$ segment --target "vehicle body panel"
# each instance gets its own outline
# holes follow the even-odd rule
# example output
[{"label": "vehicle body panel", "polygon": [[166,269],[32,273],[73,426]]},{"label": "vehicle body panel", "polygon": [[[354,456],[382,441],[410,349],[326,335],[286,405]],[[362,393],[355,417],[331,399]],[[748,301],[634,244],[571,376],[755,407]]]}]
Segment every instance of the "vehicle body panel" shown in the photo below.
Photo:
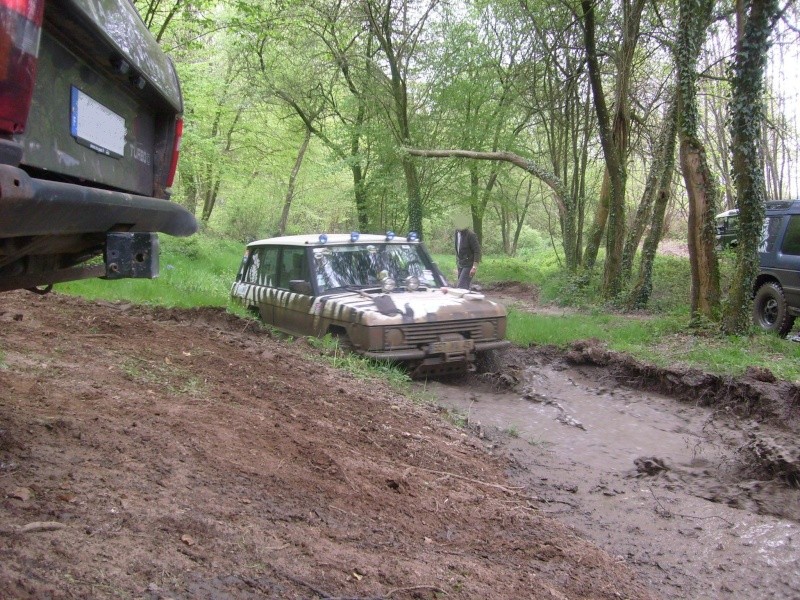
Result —
[{"label": "vehicle body panel", "polygon": [[[167,198],[165,184],[176,115],[182,113],[183,107],[175,69],[168,57],[160,50],[133,7],[126,2],[90,0],[69,1],[47,3],[38,62],[38,73],[26,131],[11,138],[22,146],[23,154],[20,163],[26,169],[44,171],[43,177],[75,178],[98,185],[141,195]],[[116,153],[79,140],[73,131],[77,117],[73,97],[76,90],[93,100],[110,113],[124,119],[124,150]],[[145,82],[141,90],[137,85],[140,76]],[[93,25],[91,18],[99,19]]]},{"label": "vehicle body panel", "polygon": [[756,286],[760,287],[765,281],[772,280],[778,283],[783,291],[789,314],[800,315],[800,201],[787,206],[772,204],[768,206],[764,229],[764,236],[759,250],[760,271]]}]

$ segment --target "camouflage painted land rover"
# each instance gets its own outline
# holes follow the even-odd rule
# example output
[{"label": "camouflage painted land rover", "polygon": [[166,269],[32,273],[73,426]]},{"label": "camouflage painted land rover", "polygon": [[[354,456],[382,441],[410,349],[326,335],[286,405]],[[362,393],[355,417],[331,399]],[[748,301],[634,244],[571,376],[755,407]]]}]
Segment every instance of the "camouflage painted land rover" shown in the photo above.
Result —
[{"label": "camouflage painted land rover", "polygon": [[182,131],[182,96],[175,68],[146,27],[130,0],[0,0],[0,291],[35,287],[87,277],[152,277],[158,274],[158,232],[180,236],[192,234],[198,228],[193,215],[169,199]]},{"label": "camouflage painted land rover", "polygon": [[335,335],[356,352],[371,358],[408,363],[414,376],[462,372],[472,367],[478,354],[505,347],[506,311],[502,305],[488,300],[481,294],[448,287],[423,245],[410,234],[409,238],[353,234],[290,236],[257,241],[248,245],[231,291],[232,298],[258,313],[263,321],[289,334],[314,336]]}]

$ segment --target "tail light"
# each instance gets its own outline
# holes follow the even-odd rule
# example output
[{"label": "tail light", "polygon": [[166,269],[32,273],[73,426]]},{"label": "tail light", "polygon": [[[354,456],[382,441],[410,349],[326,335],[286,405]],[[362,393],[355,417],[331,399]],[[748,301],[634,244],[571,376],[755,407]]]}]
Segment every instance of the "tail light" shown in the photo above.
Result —
[{"label": "tail light", "polygon": [[45,0],[0,0],[0,132],[16,134],[24,131],[30,107],[34,87]]},{"label": "tail light", "polygon": [[183,120],[179,118],[176,120],[174,140],[172,156],[166,184],[167,189],[173,185],[173,184],[177,168],[180,150],[180,145],[183,132]]}]

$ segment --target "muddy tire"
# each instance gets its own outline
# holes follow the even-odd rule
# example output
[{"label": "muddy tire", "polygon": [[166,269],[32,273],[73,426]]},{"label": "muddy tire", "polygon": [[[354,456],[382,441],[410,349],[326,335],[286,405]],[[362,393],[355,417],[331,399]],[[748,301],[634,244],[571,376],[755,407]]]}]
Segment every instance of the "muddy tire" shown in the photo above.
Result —
[{"label": "muddy tire", "polygon": [[489,350],[477,353],[474,365],[475,367],[475,372],[479,374],[488,373],[494,373],[500,371],[501,367],[501,362],[499,354],[497,350]]},{"label": "muddy tire", "polygon": [[346,332],[342,331],[333,331],[332,334],[333,338],[336,342],[338,347],[342,354],[351,354],[354,350],[354,346],[352,342]]},{"label": "muddy tire", "polygon": [[753,308],[753,320],[756,325],[766,331],[773,332],[784,338],[791,331],[796,317],[789,315],[785,297],[781,286],[774,282],[769,282],[762,285],[758,290],[755,296]]}]

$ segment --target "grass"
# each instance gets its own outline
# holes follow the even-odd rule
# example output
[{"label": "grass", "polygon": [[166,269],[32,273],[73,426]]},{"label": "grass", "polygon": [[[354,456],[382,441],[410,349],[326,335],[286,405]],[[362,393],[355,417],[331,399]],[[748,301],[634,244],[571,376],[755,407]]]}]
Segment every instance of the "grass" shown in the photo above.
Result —
[{"label": "grass", "polygon": [[388,381],[391,386],[411,392],[410,387],[411,379],[404,369],[394,364],[369,359],[341,349],[337,340],[329,334],[321,338],[308,338],[309,343],[315,347],[329,351],[321,356],[334,367],[345,371],[357,378],[364,379],[377,376]]},{"label": "grass", "polygon": [[[678,365],[688,366],[723,375],[739,375],[751,366],[769,368],[778,378],[800,382],[800,344],[761,333],[748,337],[723,336],[712,329],[689,329],[689,266],[687,258],[659,255],[653,267],[653,293],[647,311],[625,314],[618,312],[612,304],[600,301],[601,256],[593,277],[580,282],[566,273],[550,250],[514,258],[487,255],[481,263],[475,282],[486,284],[503,281],[517,281],[535,287],[540,304],[565,308],[558,314],[532,314],[512,305],[509,309],[507,338],[518,345],[547,344],[564,347],[577,340],[592,338],[602,341],[612,350],[629,353],[638,358],[661,366]],[[56,285],[58,292],[98,299],[175,307],[220,306],[238,314],[245,312],[229,302],[229,290],[241,260],[244,245],[201,233],[186,239],[161,235],[161,274],[156,280],[88,280]],[[407,388],[407,376],[399,369],[352,355],[332,352],[330,362],[359,376],[377,375]],[[452,254],[436,254],[434,259],[448,278],[452,279],[456,263]],[[721,267],[723,282],[727,279],[732,264],[723,258]],[[4,359],[0,351],[0,367]]]}]

